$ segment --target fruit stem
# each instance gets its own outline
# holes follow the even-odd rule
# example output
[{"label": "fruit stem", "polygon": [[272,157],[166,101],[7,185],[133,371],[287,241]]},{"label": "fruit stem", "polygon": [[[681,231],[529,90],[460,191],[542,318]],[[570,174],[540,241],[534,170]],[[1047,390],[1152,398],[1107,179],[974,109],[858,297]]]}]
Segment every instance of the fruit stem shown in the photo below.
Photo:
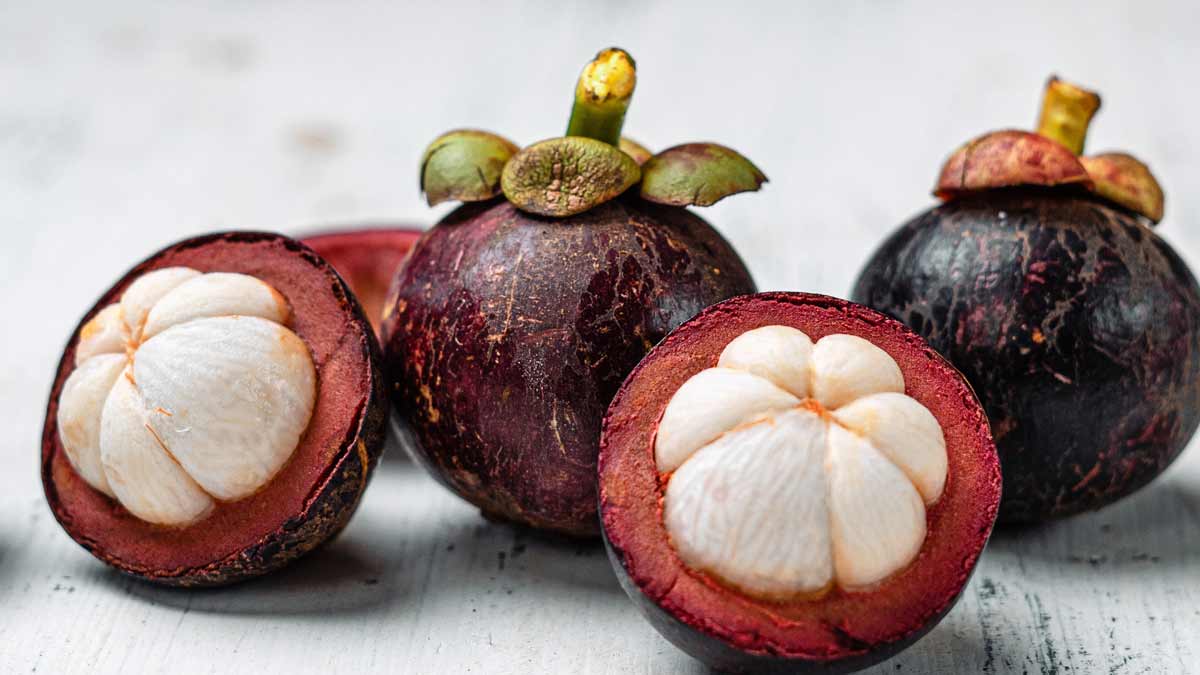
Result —
[{"label": "fruit stem", "polygon": [[588,137],[614,145],[618,145],[626,111],[630,102],[636,83],[636,66],[631,56],[623,50],[613,47],[601,51],[584,68],[579,78],[575,92],[574,102],[566,135]]},{"label": "fruit stem", "polygon": [[1089,123],[1100,106],[1101,100],[1098,94],[1051,76],[1046,84],[1041,113],[1037,128],[1037,134],[1061,143],[1077,156],[1083,152]]}]

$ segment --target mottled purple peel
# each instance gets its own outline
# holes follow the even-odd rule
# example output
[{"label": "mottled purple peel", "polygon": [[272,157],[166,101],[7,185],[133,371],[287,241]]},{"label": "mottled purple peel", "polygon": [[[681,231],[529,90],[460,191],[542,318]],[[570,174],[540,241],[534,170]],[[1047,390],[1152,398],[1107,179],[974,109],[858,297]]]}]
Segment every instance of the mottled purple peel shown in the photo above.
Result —
[{"label": "mottled purple peel", "polygon": [[1005,476],[1001,521],[1037,521],[1099,508],[1137,490],[1163,471],[1180,454],[1200,422],[1200,286],[1179,256],[1138,219],[1093,197],[1066,195],[1048,190],[1021,189],[964,196],[919,215],[891,236],[873,256],[854,287],[853,299],[905,321],[966,374],[989,413]]},{"label": "mottled purple peel", "polygon": [[559,219],[529,216],[507,202],[464,206],[424,235],[393,284],[394,308],[385,325],[386,371],[391,381],[396,420],[414,456],[451,489],[495,517],[583,537],[596,535],[596,462],[601,417],[624,378],[652,346],[675,327],[711,303],[755,290],[748,271],[731,247],[706,222],[685,211],[625,198],[608,202],[580,215]]}]

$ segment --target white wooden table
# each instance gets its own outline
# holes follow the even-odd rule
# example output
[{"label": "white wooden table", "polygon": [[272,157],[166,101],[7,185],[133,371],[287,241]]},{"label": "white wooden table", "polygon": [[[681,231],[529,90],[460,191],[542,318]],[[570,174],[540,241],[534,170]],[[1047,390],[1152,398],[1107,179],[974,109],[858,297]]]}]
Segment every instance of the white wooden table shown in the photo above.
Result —
[{"label": "white wooden table", "polygon": [[[1094,125],[1093,146],[1132,149],[1155,167],[1169,194],[1163,234],[1193,263],[1200,262],[1200,129],[1197,124],[1200,9],[1193,3],[991,3],[973,8],[957,2],[746,8],[739,3],[492,3],[487,9],[445,0],[420,9],[399,4],[291,3],[58,3],[11,1],[0,7],[0,405],[0,673],[702,672],[652,630],[620,592],[600,546],[552,542],[487,522],[398,456],[387,457],[350,529],[330,548],[271,578],[215,592],[166,591],[121,577],[92,559],[61,532],[43,502],[37,469],[44,401],[61,347],[82,311],[133,262],[175,239],[218,228],[264,228],[299,233],[323,224],[374,221],[431,222],[446,210],[426,210],[416,192],[416,162],[426,141],[450,126],[485,126],[524,142],[562,133],[576,69],[597,49],[615,42],[634,52],[642,71],[627,130],[656,149],[686,140],[719,139],[754,158],[773,179],[763,193],[732,199],[706,212],[748,260],[761,288],[845,293],[873,244],[903,218],[926,206],[935,169],[952,146],[987,128],[1032,124],[1041,82],[1051,70],[1103,90],[1107,104]],[[928,637],[875,672],[1116,673],[1200,672],[1200,450],[1194,449],[1144,492],[1093,515],[994,536],[961,603]]]}]

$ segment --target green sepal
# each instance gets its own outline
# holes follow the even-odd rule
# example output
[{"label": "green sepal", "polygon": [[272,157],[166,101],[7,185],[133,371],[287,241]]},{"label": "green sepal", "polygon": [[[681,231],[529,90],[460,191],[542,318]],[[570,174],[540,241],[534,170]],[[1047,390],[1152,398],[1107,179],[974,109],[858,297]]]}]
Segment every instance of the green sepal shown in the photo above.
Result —
[{"label": "green sepal", "polygon": [[638,182],[642,174],[636,161],[613,145],[586,137],[563,137],[541,141],[519,151],[502,170],[501,186],[506,198],[521,210],[547,216],[563,217],[581,213],[616,197]]},{"label": "green sepal", "polygon": [[732,194],[757,190],[768,179],[752,162],[732,149],[714,143],[689,143],[670,148],[655,155],[642,166],[641,197],[649,201],[676,206],[708,206]]},{"label": "green sepal", "polygon": [[632,157],[640,166],[645,164],[653,155],[645,146],[630,138],[623,136],[619,139],[618,148]]},{"label": "green sepal", "polygon": [[421,165],[421,187],[430,206],[449,200],[468,202],[489,200],[500,193],[500,177],[505,165],[519,150],[517,146],[503,137],[482,130],[462,129],[448,132],[435,139],[425,151]]}]

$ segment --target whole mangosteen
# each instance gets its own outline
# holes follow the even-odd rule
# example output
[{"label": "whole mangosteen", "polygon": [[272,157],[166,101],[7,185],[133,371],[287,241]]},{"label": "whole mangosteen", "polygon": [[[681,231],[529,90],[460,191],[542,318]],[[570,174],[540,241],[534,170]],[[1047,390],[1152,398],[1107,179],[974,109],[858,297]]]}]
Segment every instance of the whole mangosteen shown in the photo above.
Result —
[{"label": "whole mangosteen", "polygon": [[52,386],[42,438],[42,481],[53,515],[72,538],[98,558],[125,573],[162,584],[182,586],[220,585],[267,573],[304,554],[337,534],[349,522],[384,445],[387,404],[377,341],[354,296],[331,266],[305,245],[281,235],[232,231],[189,239],[166,248],[138,264],[103,294],[77,327],[64,352]]},{"label": "whole mangosteen", "polygon": [[599,463],[601,520],[610,555],[623,588],[662,635],[695,658],[724,672],[837,673],[861,669],[897,653],[936,625],[961,594],[989,537],[1000,502],[1000,466],[983,409],[964,377],[907,327],[866,307],[830,297],[797,293],[765,293],[731,299],[701,312],[657,345],[628,377],[604,418]]},{"label": "whole mangosteen", "polygon": [[654,155],[619,135],[635,82],[634,62],[624,50],[607,49],[586,66],[579,80],[567,136],[542,141],[520,150],[507,140],[483,131],[453,131],[437,139],[424,154],[421,184],[431,205],[449,199],[467,202],[422,236],[394,280],[384,322],[385,357],[398,431],[409,452],[437,478],[490,517],[582,537],[598,534],[595,473],[601,419],[613,393],[646,352],[676,326],[710,304],[755,290],[749,272],[729,244],[707,223],[684,207],[710,204],[732,193],[757,189],[766,177],[744,157],[720,145],[697,143],[678,146]]},{"label": "whole mangosteen", "polygon": [[1128,154],[1110,153],[1081,157],[1088,123],[1101,102],[1095,94],[1053,78],[1048,82],[1038,133],[999,131],[976,138],[952,154],[942,171],[935,192],[944,202],[902,225],[872,256],[855,285],[852,298],[907,323],[964,372],[980,396],[991,420],[1005,476],[1001,521],[1037,521],[1099,508],[1135,491],[1161,473],[1181,453],[1200,421],[1200,287],[1182,259],[1151,228],[1163,215],[1163,192],[1145,165]]}]

